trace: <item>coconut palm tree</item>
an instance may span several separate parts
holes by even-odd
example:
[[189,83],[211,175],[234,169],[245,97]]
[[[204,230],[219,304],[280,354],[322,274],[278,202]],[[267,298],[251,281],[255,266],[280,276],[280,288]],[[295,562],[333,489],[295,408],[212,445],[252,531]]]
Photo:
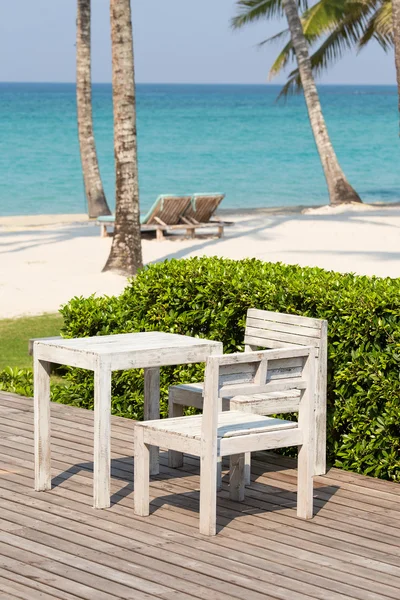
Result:
[[77,18],[76,27],[77,31],[76,46],[76,83],[77,103],[78,133],[85,192],[87,200],[89,217],[94,217],[111,214],[106,199],[101,179],[97,157],[93,128],[92,111],[91,66],[91,0],[77,0]]
[[400,0],[392,0],[392,27],[394,43],[395,55],[395,60],[396,74],[398,93],[398,103],[399,115],[400,113]]
[[[392,0],[320,0],[302,14],[301,19],[304,34],[310,48],[322,42],[310,56],[311,64],[314,74],[318,75],[325,71],[347,51],[351,49],[361,50],[372,40],[376,40],[386,52],[394,45],[392,21]],[[288,63],[293,56],[294,52],[290,39],[279,54],[272,66],[269,74],[271,78],[278,74]],[[284,95],[301,90],[301,82],[298,67],[289,74],[287,82],[283,88],[280,95]],[[284,30],[262,44],[279,39],[283,39],[289,34],[288,30]]]
[[[399,108],[400,114],[400,0],[320,0],[311,8],[306,10],[301,18],[304,34],[310,46],[314,45],[322,39],[322,43],[310,56],[313,73],[319,74],[328,68],[343,55],[345,51],[352,49],[360,50],[372,40],[377,41],[386,52],[394,46]],[[293,52],[293,47],[290,40],[282,50],[273,65],[270,72],[271,77],[279,73],[288,62]],[[294,69],[290,74],[287,82],[282,90],[281,95],[298,91],[301,87],[301,83],[298,69]],[[279,34],[267,42],[273,39],[283,38],[288,31]]]
[[311,126],[327,183],[329,194],[330,204],[335,205],[353,202],[361,202],[360,197],[347,180],[341,168],[331,142],[323,115],[316,85],[314,80],[308,48],[308,43],[304,35],[296,1],[292,0],[238,0],[239,13],[232,21],[233,27],[238,28],[261,19],[273,17],[277,15],[286,15],[292,46],[297,60],[299,75],[301,81]]
[[112,270],[128,276],[136,274],[137,270],[142,267],[142,256],[139,213],[139,197],[137,155],[136,108],[134,71],[133,42],[130,0],[110,0],[111,37],[112,45],[112,72],[114,127],[114,146],[116,181],[116,208],[114,234],[110,254],[103,270]]

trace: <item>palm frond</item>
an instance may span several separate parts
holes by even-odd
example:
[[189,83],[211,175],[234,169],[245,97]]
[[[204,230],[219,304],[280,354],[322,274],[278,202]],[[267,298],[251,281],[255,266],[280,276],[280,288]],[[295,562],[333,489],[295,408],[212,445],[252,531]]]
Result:
[[285,29],[259,43],[258,46],[262,46],[267,44],[274,43],[278,41],[285,40],[290,34],[289,29]]
[[300,92],[302,88],[301,80],[300,75],[298,69],[296,69],[290,73],[287,81],[281,90],[277,98],[277,102],[282,99],[286,99],[288,96],[296,94]]
[[392,24],[392,4],[390,0],[385,0],[382,4],[371,17],[359,42],[359,50],[366,46],[371,39],[376,39],[384,51],[388,51],[394,44]]
[[274,62],[269,71],[268,77],[270,80],[278,74],[282,70],[286,67],[289,61],[295,56],[293,47],[291,39],[284,47]]
[[[311,65],[314,74],[318,76],[341,57],[349,48],[357,47],[367,22],[368,15],[371,9],[370,4],[364,3],[357,3],[357,19],[354,19],[354,14],[347,14],[346,18],[340,21],[319,47],[310,56]],[[300,75],[297,67],[289,74],[287,82],[280,92],[278,98],[286,97],[291,94],[297,93],[302,89]]]
[[330,66],[339,60],[347,50],[356,47],[362,34],[363,30],[364,19],[360,18],[358,21],[354,21],[349,17],[338,25],[327,37],[321,45],[310,57],[312,67],[314,74],[319,75]]
[[282,11],[281,0],[238,0],[237,5],[239,14],[232,19],[231,24],[234,29],[240,28],[248,24],[256,22],[261,19],[266,19],[278,16],[282,16],[283,12]]

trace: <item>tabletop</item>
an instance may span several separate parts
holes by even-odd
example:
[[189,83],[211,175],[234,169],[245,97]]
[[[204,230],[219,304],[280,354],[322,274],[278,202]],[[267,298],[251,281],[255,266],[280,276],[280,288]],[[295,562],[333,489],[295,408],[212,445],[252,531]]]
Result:
[[222,343],[215,341],[183,335],[153,331],[81,338],[34,341],[34,358],[41,360],[91,369],[95,369],[101,361],[102,365],[109,364],[110,370],[153,367],[204,361],[210,354],[222,354],[223,350]]

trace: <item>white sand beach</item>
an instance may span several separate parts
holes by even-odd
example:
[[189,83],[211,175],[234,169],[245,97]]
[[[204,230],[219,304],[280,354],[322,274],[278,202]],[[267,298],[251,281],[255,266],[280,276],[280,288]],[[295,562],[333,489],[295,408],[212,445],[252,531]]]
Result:
[[[387,206],[367,205],[358,207],[342,207],[335,209],[324,207],[302,211],[298,209],[268,209],[221,215],[225,220],[234,221],[233,225],[226,228],[224,239],[208,238],[183,239],[174,235],[161,242],[143,240],[144,263],[194,256],[218,256],[236,259],[255,257],[265,261],[278,261],[305,266],[317,266],[332,270],[369,275],[400,277],[400,205]],[[56,311],[73,296],[87,296],[94,293],[112,295],[120,293],[126,284],[126,279],[117,275],[101,272],[109,252],[112,238],[101,238],[99,228],[93,223],[87,223],[87,215],[46,215],[27,217],[0,217],[0,318]]]

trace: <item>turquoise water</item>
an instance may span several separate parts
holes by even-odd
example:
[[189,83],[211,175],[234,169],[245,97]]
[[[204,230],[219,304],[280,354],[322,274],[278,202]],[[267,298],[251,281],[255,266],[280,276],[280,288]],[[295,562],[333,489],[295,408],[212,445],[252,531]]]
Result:
[[[139,85],[137,89],[140,193],[142,210],[146,210],[159,193],[187,193],[205,191],[221,191],[226,193],[224,207],[231,208],[305,204],[309,205],[327,203],[327,190],[308,121],[303,98],[294,96],[285,104],[275,102],[279,87],[262,85]],[[0,215],[54,213],[77,213],[86,211],[78,147],[76,123],[75,90],[72,84],[2,84],[0,90]],[[399,145],[396,88],[388,86],[322,86],[320,90],[322,103],[332,140],[345,173],[365,201],[400,201]],[[111,85],[94,85],[93,100],[95,131],[101,172],[110,207],[114,208],[114,183]]]

